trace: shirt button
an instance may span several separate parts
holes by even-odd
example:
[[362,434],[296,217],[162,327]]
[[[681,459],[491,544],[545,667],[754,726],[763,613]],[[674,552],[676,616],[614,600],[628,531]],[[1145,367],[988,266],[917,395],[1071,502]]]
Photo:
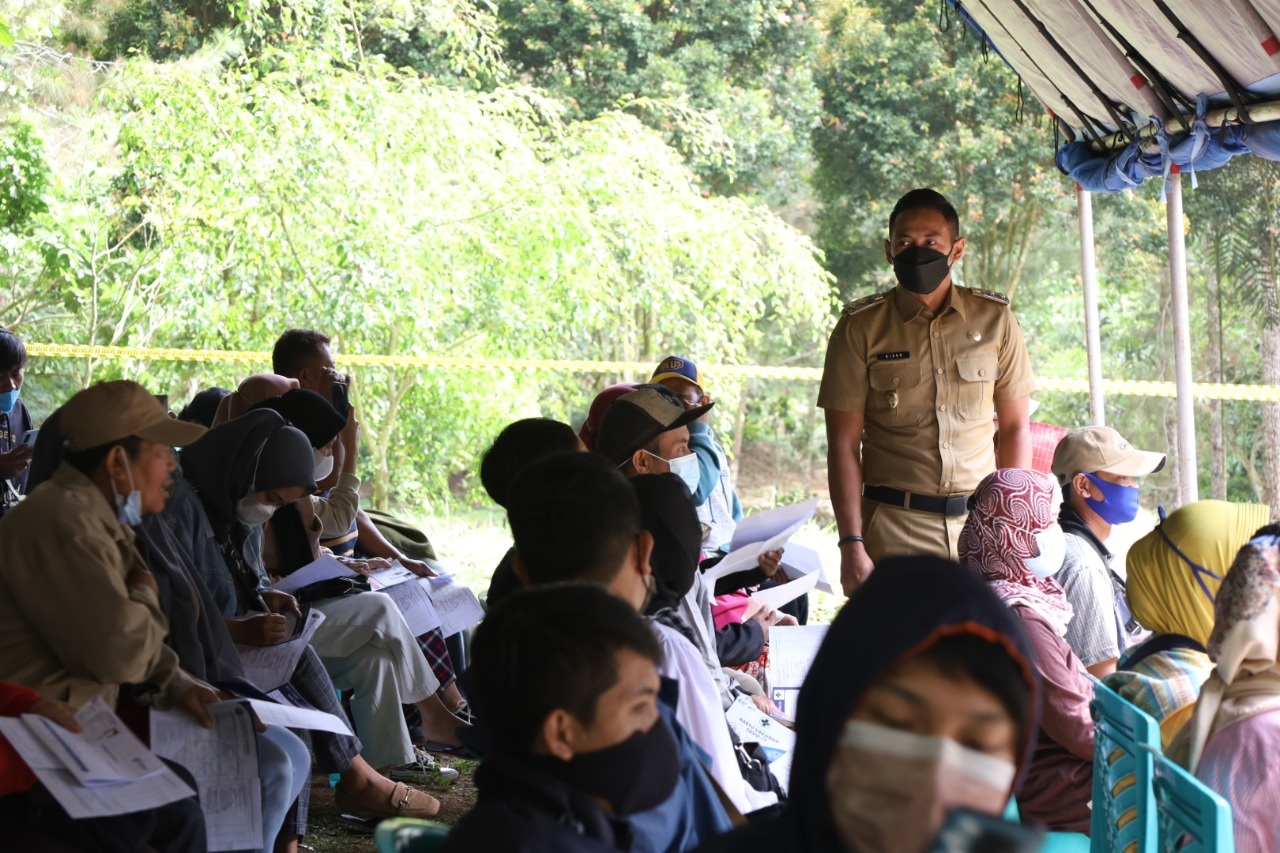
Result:
[[932,337],[934,338],[938,338],[940,337],[940,333],[936,330],[932,332]]
[[943,485],[944,489],[949,489],[951,485],[951,481],[944,481]]
[[939,407],[939,411],[944,412],[945,412],[947,408],[945,404],[940,406]]
[[895,386],[900,384],[900,378],[898,377],[894,377],[892,381]]
[[949,447],[949,442],[943,442],[942,444],[942,448],[944,449],[948,449]]
[[940,367],[939,366],[936,370],[937,375],[941,375],[944,373],[944,369]]
[[980,369],[978,372],[979,377],[987,375],[985,369]]

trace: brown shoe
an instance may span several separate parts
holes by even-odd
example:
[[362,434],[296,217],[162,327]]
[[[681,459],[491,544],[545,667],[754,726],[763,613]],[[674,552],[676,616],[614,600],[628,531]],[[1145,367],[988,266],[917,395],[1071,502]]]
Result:
[[388,798],[382,799],[377,791],[369,791],[368,795],[361,796],[354,795],[341,786],[335,789],[335,804],[340,810],[370,817],[387,818],[397,817],[432,818],[439,812],[440,804],[434,797],[403,784],[396,782]]

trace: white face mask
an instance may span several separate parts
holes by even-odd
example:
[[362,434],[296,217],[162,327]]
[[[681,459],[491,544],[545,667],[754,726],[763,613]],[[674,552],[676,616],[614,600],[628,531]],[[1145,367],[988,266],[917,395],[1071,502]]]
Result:
[[256,495],[251,493],[240,500],[237,504],[235,510],[236,519],[242,524],[249,527],[261,526],[271,519],[277,509],[273,505],[261,503],[256,499]]
[[115,488],[114,482],[111,483],[116,505],[118,522],[123,526],[135,527],[143,522],[142,513],[141,492],[135,486],[126,450],[123,454],[124,464],[129,481],[130,489],[126,496],[122,496]]
[[696,454],[692,453],[669,460],[645,451],[655,458],[660,459],[668,464],[670,471],[681,479],[692,494],[696,492],[699,485],[700,475],[700,468]]
[[1036,542],[1040,555],[1024,559],[1025,567],[1038,579],[1043,580],[1053,576],[1061,569],[1065,556],[1065,536],[1060,526],[1055,523],[1048,528],[1035,534]]
[[836,829],[849,850],[876,850],[882,853],[919,853],[929,848],[950,809],[967,808],[993,815],[1002,813],[1017,771],[1011,762],[965,748],[949,738],[914,734],[852,719],[848,721],[827,775],[826,785]]
[[313,477],[318,482],[326,478],[332,473],[334,466],[334,462],[332,454],[325,454],[319,449],[313,449],[314,468]]

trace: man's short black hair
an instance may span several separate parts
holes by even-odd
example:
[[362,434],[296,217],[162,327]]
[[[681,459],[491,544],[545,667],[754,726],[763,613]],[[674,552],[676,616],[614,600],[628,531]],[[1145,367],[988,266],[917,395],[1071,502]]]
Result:
[[910,191],[900,198],[894,207],[889,218],[889,231],[892,236],[894,223],[899,215],[904,212],[919,210],[932,210],[942,214],[950,227],[953,241],[960,236],[959,218],[956,208],[941,194],[930,188],[918,188]]
[[595,723],[598,698],[618,682],[618,651],[627,648],[660,665],[661,649],[651,628],[630,605],[595,584],[565,584],[518,591],[496,605],[477,628],[472,647],[475,707],[488,727],[495,750],[522,755],[530,754],[538,731],[549,714],[558,709],[566,710],[587,727]]
[[0,372],[8,372],[16,368],[25,367],[27,363],[27,352],[21,339],[7,328],[0,326]]
[[618,469],[599,453],[559,453],[532,462],[517,475],[508,492],[507,510],[516,550],[532,583],[591,582],[607,585],[617,576],[627,553],[641,529],[640,510],[634,490]]
[[506,425],[482,457],[479,471],[482,484],[492,500],[500,506],[506,507],[508,494],[513,480],[524,467],[536,460],[555,453],[577,451],[579,438],[568,425],[548,418],[526,418]]
[[311,360],[322,355],[322,349],[330,344],[330,338],[319,331],[308,329],[290,329],[283,333],[275,343],[272,354],[273,372],[279,375],[293,378],[310,364]]

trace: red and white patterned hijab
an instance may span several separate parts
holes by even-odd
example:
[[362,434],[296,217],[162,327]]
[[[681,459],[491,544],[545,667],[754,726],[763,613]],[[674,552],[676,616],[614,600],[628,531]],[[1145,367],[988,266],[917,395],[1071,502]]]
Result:
[[1021,605],[1033,609],[1049,622],[1061,637],[1065,633],[1073,611],[1059,583],[1052,578],[1040,580],[1026,568],[1024,560],[1039,554],[1035,534],[1055,524],[1062,493],[1052,479],[1035,471],[1005,468],[988,475],[975,490],[969,515],[960,537],[958,546],[960,561],[977,571],[1008,606]]

